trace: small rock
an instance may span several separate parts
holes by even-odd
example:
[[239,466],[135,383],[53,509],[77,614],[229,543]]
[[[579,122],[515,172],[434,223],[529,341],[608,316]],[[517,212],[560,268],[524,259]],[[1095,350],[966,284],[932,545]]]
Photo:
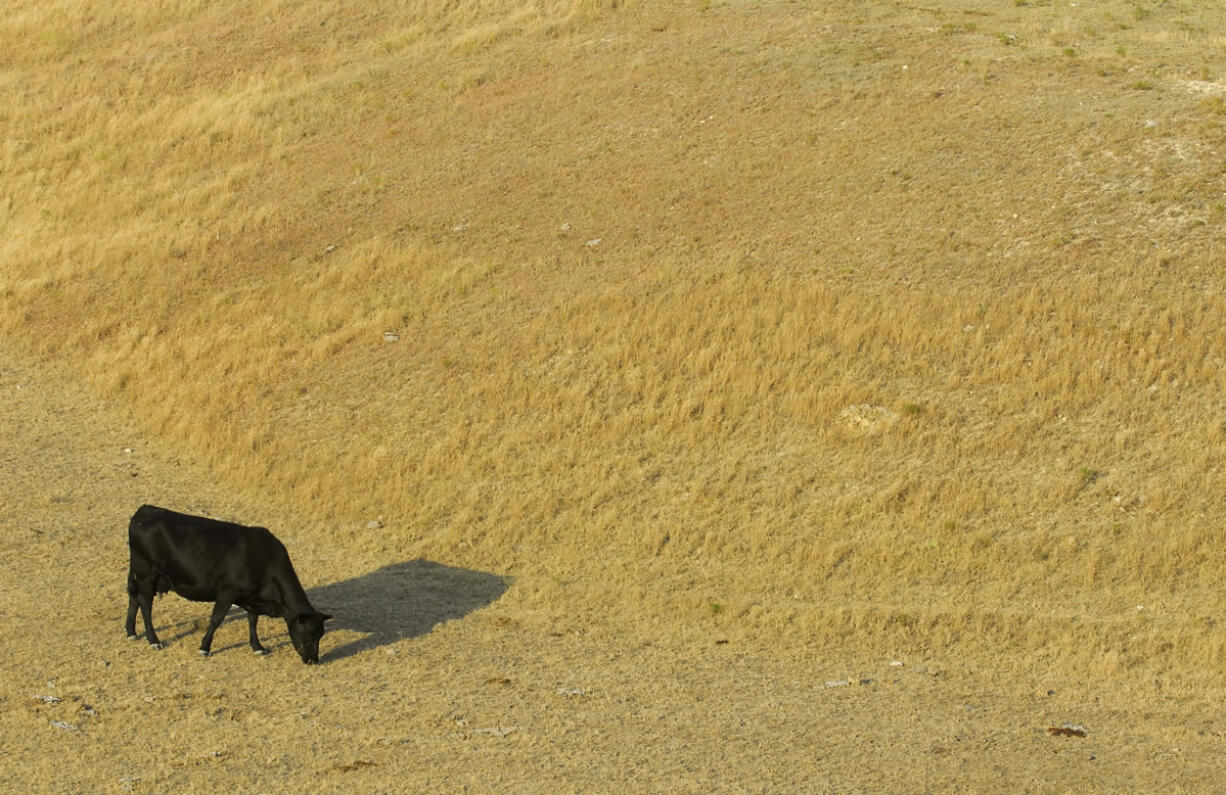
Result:
[[591,248],[598,246],[602,242],[602,238],[595,238],[588,240],[585,244],[585,246]]
[[46,695],[42,695],[37,697],[43,701],[43,702],[51,704],[57,703],[61,703],[63,699],[53,696]]
[[556,694],[572,697],[582,696],[585,692],[579,688],[571,688],[561,687],[556,690]]
[[561,231],[565,232],[570,230],[572,228],[570,222],[563,222],[560,227]]
[[391,331],[385,331],[383,334],[383,339],[387,342],[397,342],[400,340],[400,336],[397,332]]
[[905,664],[901,661],[895,660],[888,663],[892,667],[901,667]]
[[378,764],[374,762],[366,759],[360,759],[351,763],[339,765],[331,769],[340,772],[352,772],[367,767],[372,767]]
[[328,245],[325,249],[325,253],[330,253],[336,250],[337,246],[333,244],[332,245]]
[[872,433],[888,427],[897,422],[899,418],[899,413],[884,407],[865,404],[846,406],[839,414],[839,418],[849,429]]
[[375,519],[367,522],[366,527],[368,529],[378,529],[383,527],[382,521],[378,519]]
[[79,728],[71,724],[61,721],[50,721],[51,725],[55,727],[63,730],[72,731],[79,731]]
[[861,686],[865,686],[873,684],[876,680],[872,678],[862,678],[858,681]]
[[844,679],[841,680],[832,680],[825,683],[825,688],[830,688],[848,686],[851,681]]
[[1053,736],[1086,737],[1089,731],[1083,726],[1066,723],[1059,726],[1053,726],[1048,728],[1048,733]]

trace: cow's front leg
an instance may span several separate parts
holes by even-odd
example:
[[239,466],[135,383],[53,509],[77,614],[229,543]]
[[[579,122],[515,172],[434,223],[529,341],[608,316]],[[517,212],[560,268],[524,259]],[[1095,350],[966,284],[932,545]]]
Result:
[[203,637],[199,651],[201,655],[207,657],[210,653],[213,636],[216,630],[223,621],[228,610],[232,603],[227,597],[219,597],[215,604],[214,608],[211,615],[209,624]]
[[249,637],[249,641],[252,651],[256,654],[263,655],[268,652],[260,643],[257,632],[257,625],[259,614],[253,611],[248,610]]

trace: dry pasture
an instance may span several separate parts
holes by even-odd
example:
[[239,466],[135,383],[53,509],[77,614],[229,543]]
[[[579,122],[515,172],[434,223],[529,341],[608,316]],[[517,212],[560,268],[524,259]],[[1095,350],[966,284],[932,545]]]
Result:
[[[1210,789],[1220,777],[1223,541],[1226,344],[1221,224],[1226,211],[1226,10],[1183,2],[695,2],[375,3],[171,0],[149,7],[87,0],[23,0],[0,21],[9,48],[0,57],[0,405],[3,572],[0,779],[51,791],[193,788],[478,789]],[[155,608],[174,643],[160,654],[122,640],[124,522],[143,501],[269,526],[286,542],[309,591],[339,619],[319,670],[304,670],[265,621],[280,654],[252,660],[228,623],[207,662],[192,650],[207,608],[167,598]]]

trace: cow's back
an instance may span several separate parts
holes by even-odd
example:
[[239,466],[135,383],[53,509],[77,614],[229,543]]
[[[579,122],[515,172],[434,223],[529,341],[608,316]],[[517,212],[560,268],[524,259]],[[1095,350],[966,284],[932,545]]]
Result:
[[258,593],[266,585],[270,566],[288,565],[288,555],[283,545],[266,529],[184,514],[151,505],[143,505],[134,514],[128,526],[132,576],[141,579],[154,577],[156,593],[173,591],[188,599],[199,601],[214,601],[220,588],[245,593]]

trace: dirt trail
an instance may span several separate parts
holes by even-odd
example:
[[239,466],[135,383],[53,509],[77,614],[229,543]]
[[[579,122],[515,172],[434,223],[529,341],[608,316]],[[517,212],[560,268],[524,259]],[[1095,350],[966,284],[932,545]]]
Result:
[[[522,612],[513,578],[457,568],[440,561],[368,559],[296,532],[274,508],[227,496],[202,472],[135,434],[103,406],[50,370],[0,352],[0,650],[0,779],[9,791],[355,790],[360,791],[622,791],[1027,790],[1214,789],[1224,778],[1221,691],[1178,691],[1051,677],[1029,660],[863,659],[844,651],[746,649],[730,644],[652,646],[598,626],[563,633]],[[125,519],[144,501],[272,525],[286,543],[316,605],[338,615],[338,629],[324,638],[324,665],[307,669],[289,649],[283,626],[266,619],[262,631],[274,654],[257,659],[245,651],[243,621],[223,625],[210,660],[194,653],[206,607],[170,597],[157,601],[154,612],[168,647],[160,653],[123,638]],[[1086,726],[1088,737],[1053,736],[1047,728],[1067,723]]]

